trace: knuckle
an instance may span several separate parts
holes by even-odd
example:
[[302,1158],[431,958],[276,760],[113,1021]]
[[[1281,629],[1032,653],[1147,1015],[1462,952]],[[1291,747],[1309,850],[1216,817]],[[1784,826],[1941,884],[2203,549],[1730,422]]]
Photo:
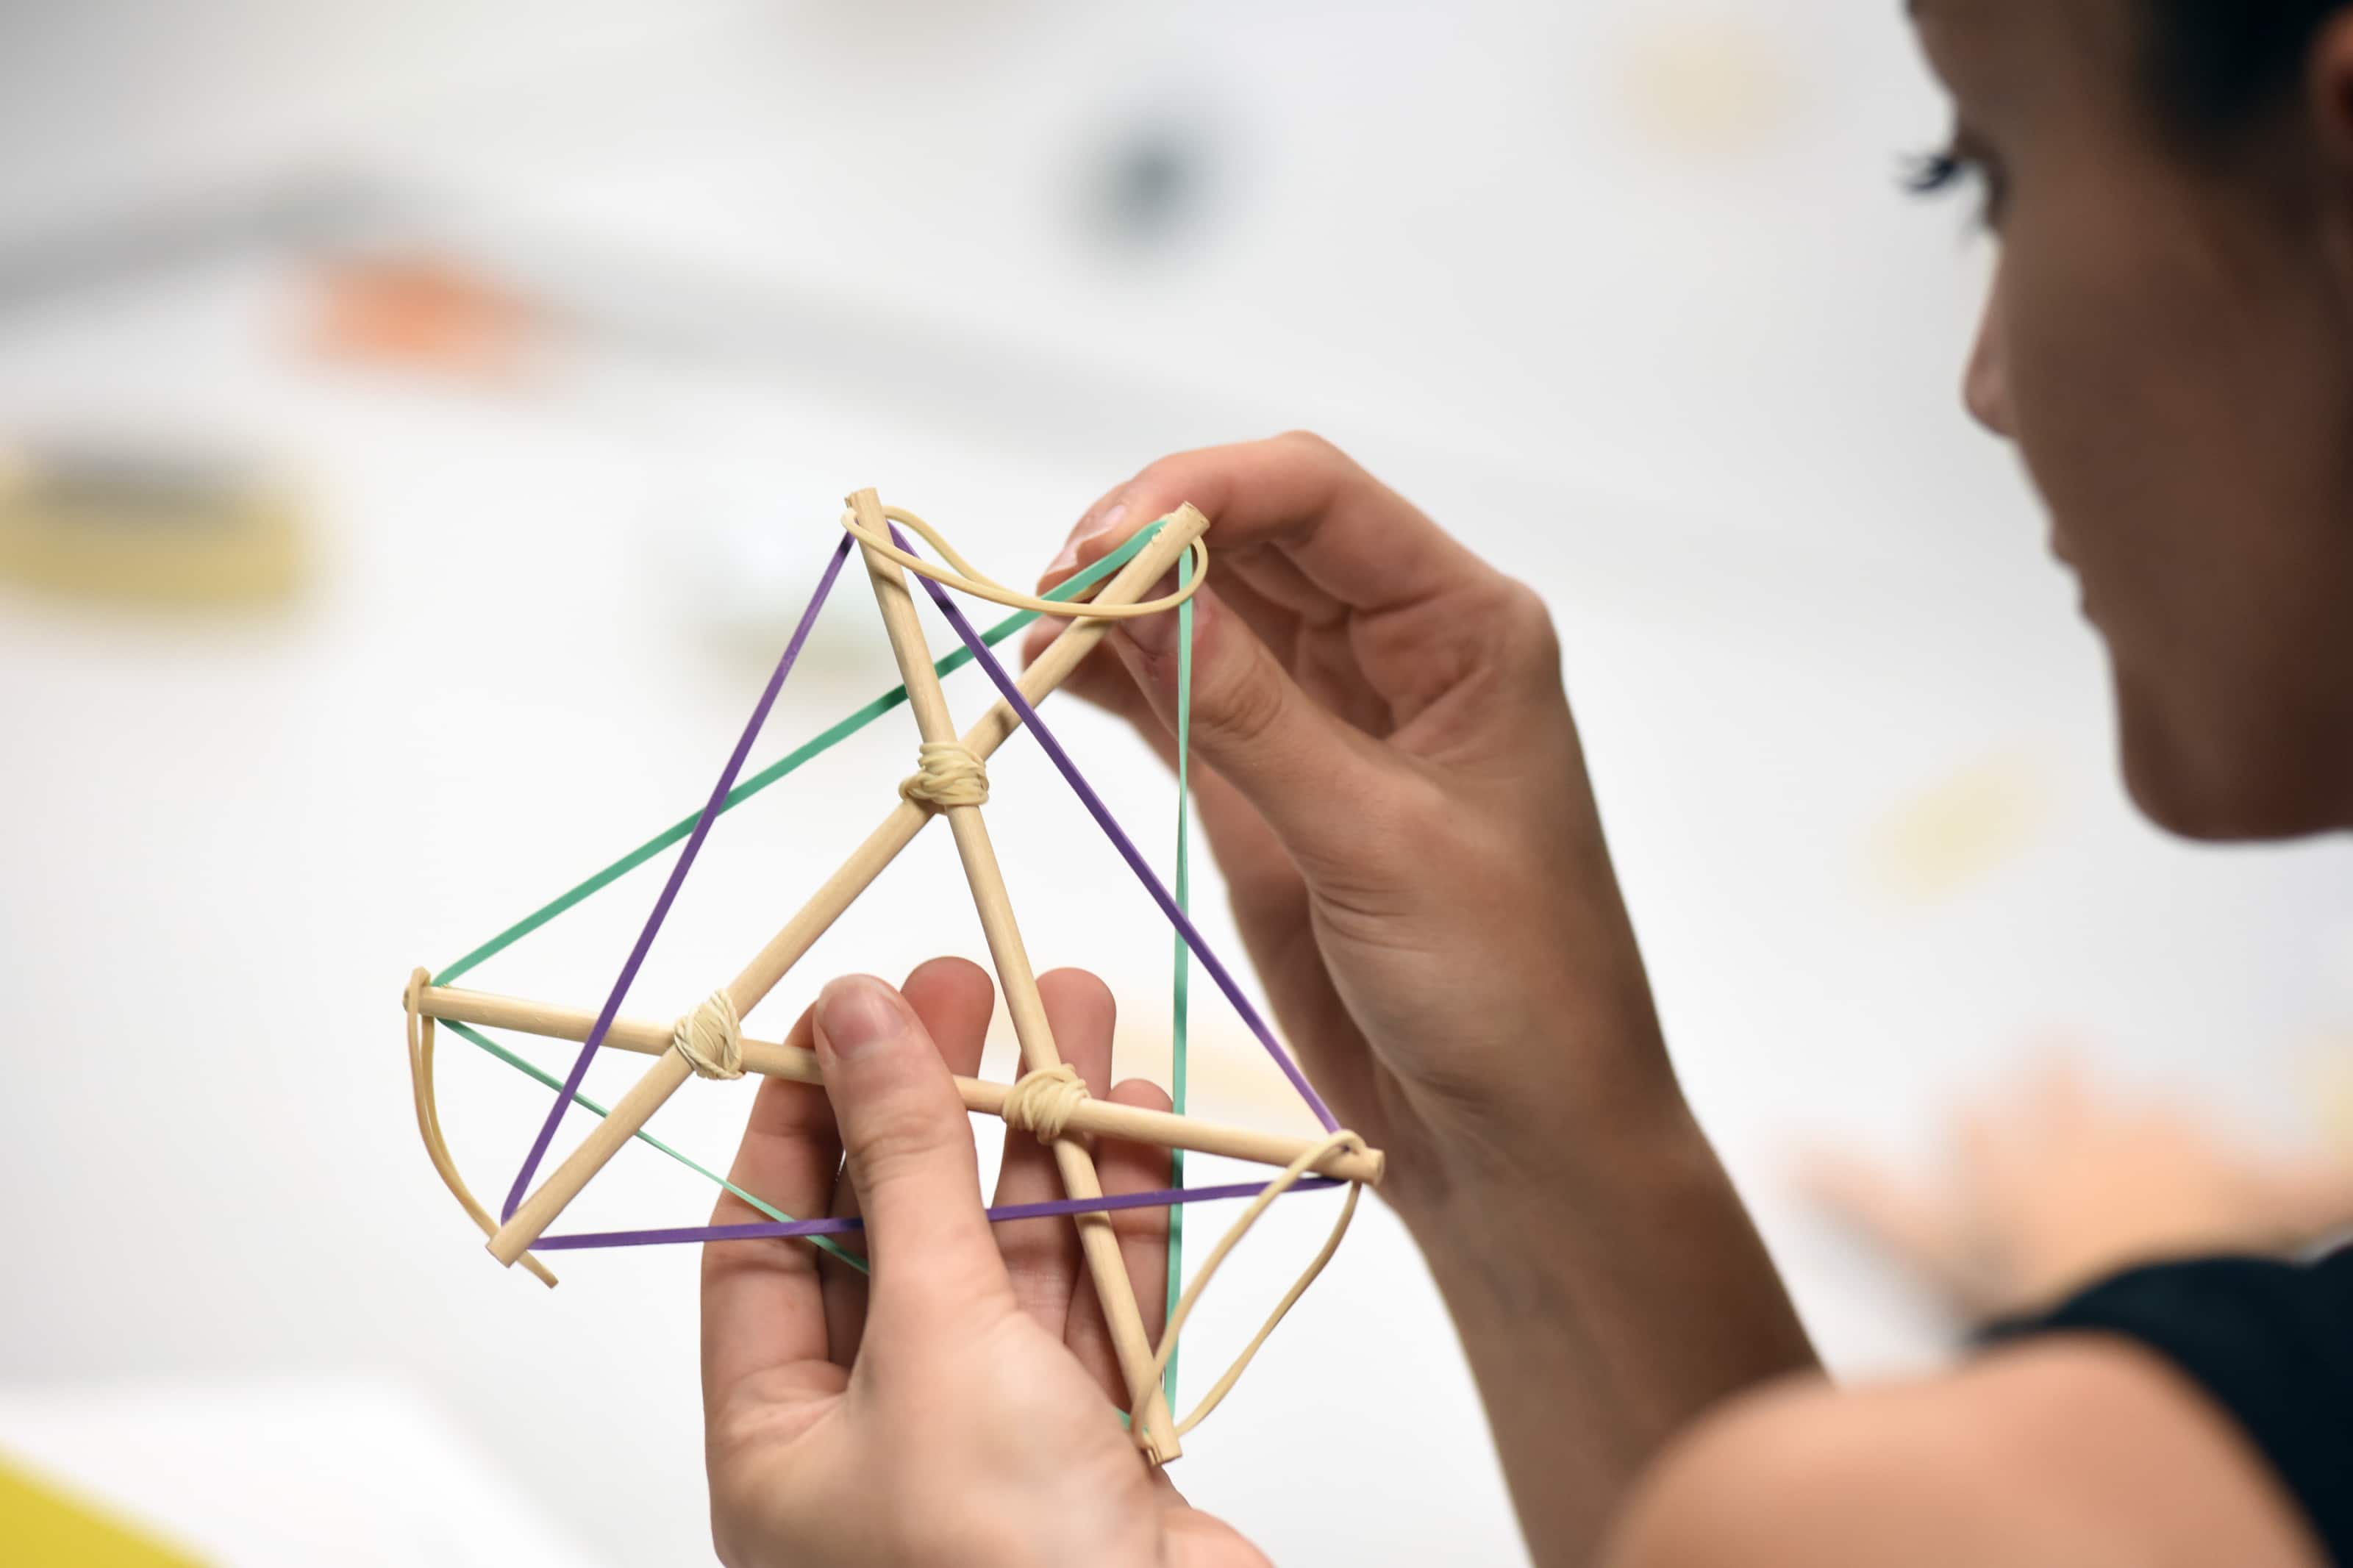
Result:
[[1362,830],[1359,841],[1368,864],[1383,880],[1411,880],[1418,872],[1425,873],[1434,852],[1450,844],[1457,825],[1451,801],[1440,788],[1418,775],[1409,773],[1391,782],[1391,787],[1368,792],[1353,807]]
[[871,1116],[859,1130],[855,1148],[860,1182],[870,1190],[919,1180],[953,1137],[955,1129],[940,1125],[934,1118],[908,1110],[891,1110]]
[[1280,450],[1285,458],[1314,476],[1314,485],[1328,499],[1354,492],[1367,485],[1378,488],[1358,463],[1335,443],[1315,432],[1293,429],[1273,438],[1268,445]]
[[1336,444],[1317,433],[1303,429],[1292,429],[1272,438],[1273,444],[1292,449],[1303,458],[1321,463],[1353,466],[1352,462]]
[[1124,488],[1126,493],[1158,492],[1172,477],[1172,472],[1178,464],[1181,455],[1172,454],[1154,459],[1139,470]]
[[1125,1079],[1113,1085],[1110,1097],[1113,1101],[1154,1111],[1166,1112],[1172,1110],[1173,1103],[1167,1091],[1147,1079]]
[[1208,729],[1210,742],[1232,750],[1257,751],[1275,742],[1289,706],[1279,672],[1262,661],[1252,661],[1250,666],[1210,694],[1198,694],[1194,722],[1198,729]]
[[1558,651],[1557,629],[1548,605],[1538,592],[1523,581],[1506,578],[1502,584],[1495,620],[1514,644],[1536,653]]

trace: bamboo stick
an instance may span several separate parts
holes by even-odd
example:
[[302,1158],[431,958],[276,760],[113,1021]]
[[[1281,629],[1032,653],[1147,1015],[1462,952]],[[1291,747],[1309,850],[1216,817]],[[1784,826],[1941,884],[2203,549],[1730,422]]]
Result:
[[[692,1073],[677,1052],[665,1052],[490,1239],[489,1249],[505,1266],[516,1262],[586,1186]],[[747,1015],[920,831],[931,816],[926,808],[902,800],[726,988],[739,1016]],[[1181,507],[1141,552],[1097,592],[1105,604],[1138,602],[1208,527],[1208,519],[1189,505]],[[1018,688],[1033,706],[1060,686],[1103,638],[1110,622],[1075,618],[1022,676]],[[1000,700],[963,737],[965,747],[986,759],[1019,724],[1008,703]],[[939,687],[926,657],[922,668],[934,693]]]
[[[978,805],[944,806],[1019,1045],[1025,1069],[1034,1072],[1062,1065],[986,824]],[[1155,1373],[1154,1355],[1115,1231],[1107,1214],[1072,1215],[1130,1398],[1132,1433],[1154,1464],[1166,1464],[1182,1452]],[[892,645],[922,739],[926,742],[955,742],[958,739],[902,567],[861,543],[875,596]],[[1092,1156],[1080,1140],[1062,1137],[1050,1145],[1067,1194],[1075,1200],[1099,1197],[1103,1192]],[[853,492],[847,501],[860,521],[880,535],[889,528],[874,489]]]
[[[1287,1165],[1317,1141],[1091,1099],[1075,1107],[1068,1124],[1074,1131],[1279,1166]],[[419,1010],[426,1016],[577,1042],[586,1039],[595,1021],[594,1012],[480,992],[427,986],[421,994]],[[814,1052],[804,1047],[745,1037],[741,1042],[743,1065],[749,1071],[800,1083],[822,1085],[821,1070]],[[606,1046],[649,1057],[670,1053],[672,1026],[646,1020],[617,1018],[604,1038]],[[1335,1152],[1312,1168],[1316,1173],[1377,1185],[1385,1173],[1385,1156],[1377,1150],[1359,1155],[1345,1150]],[[954,1081],[968,1111],[1000,1117],[1010,1086],[982,1079],[959,1077]]]

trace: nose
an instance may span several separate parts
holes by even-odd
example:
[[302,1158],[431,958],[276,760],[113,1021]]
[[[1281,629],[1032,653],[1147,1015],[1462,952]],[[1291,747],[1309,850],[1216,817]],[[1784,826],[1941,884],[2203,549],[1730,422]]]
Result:
[[1998,269],[1991,284],[1964,379],[1964,402],[1972,416],[1988,430],[2006,439],[2014,437],[2003,345],[2006,335],[2006,293],[2003,272]]

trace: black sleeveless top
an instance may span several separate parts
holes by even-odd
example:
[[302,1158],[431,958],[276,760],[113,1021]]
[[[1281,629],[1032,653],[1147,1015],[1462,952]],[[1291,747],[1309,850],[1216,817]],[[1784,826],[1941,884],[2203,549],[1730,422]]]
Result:
[[2300,1506],[2334,1563],[2353,1568],[2353,1247],[2313,1262],[2298,1264],[2227,1257],[2137,1268],[2093,1287],[2049,1313],[1997,1324],[1983,1336],[1989,1344],[2064,1331],[2098,1331],[2127,1336],[2167,1358],[2233,1417],[2268,1460]]

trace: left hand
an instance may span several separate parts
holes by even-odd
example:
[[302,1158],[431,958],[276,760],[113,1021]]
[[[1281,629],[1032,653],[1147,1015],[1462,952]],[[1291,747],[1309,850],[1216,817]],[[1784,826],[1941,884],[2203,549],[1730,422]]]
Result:
[[[792,1215],[864,1214],[871,1281],[797,1239],[711,1243],[703,1254],[702,1375],[714,1543],[731,1568],[882,1563],[1262,1565],[1266,1560],[1229,1527],[1191,1508],[1139,1456],[1114,1413],[1126,1398],[1100,1309],[1083,1279],[1075,1229],[1066,1217],[991,1226],[984,1217],[969,1123],[950,1076],[976,1070],[994,1001],[988,976],[971,963],[942,959],[917,968],[901,992],[868,976],[836,981],[796,1026],[791,1039],[819,1053],[827,1089],[773,1079],[761,1084],[731,1179]],[[1113,1011],[1111,994],[1092,974],[1061,970],[1039,981],[1056,1043],[1095,1095],[1165,1110],[1166,1099],[1146,1083],[1109,1084]],[[1166,1305],[1166,1211],[1140,1210],[1113,1215],[1149,1333],[1157,1336]],[[1050,1150],[1032,1138],[1009,1137],[997,1201],[1025,1203],[1060,1195]],[[1104,1190],[1113,1193],[1166,1186],[1166,1153],[1106,1141],[1096,1152]],[[762,1218],[730,1194],[719,1203],[714,1224]]]

